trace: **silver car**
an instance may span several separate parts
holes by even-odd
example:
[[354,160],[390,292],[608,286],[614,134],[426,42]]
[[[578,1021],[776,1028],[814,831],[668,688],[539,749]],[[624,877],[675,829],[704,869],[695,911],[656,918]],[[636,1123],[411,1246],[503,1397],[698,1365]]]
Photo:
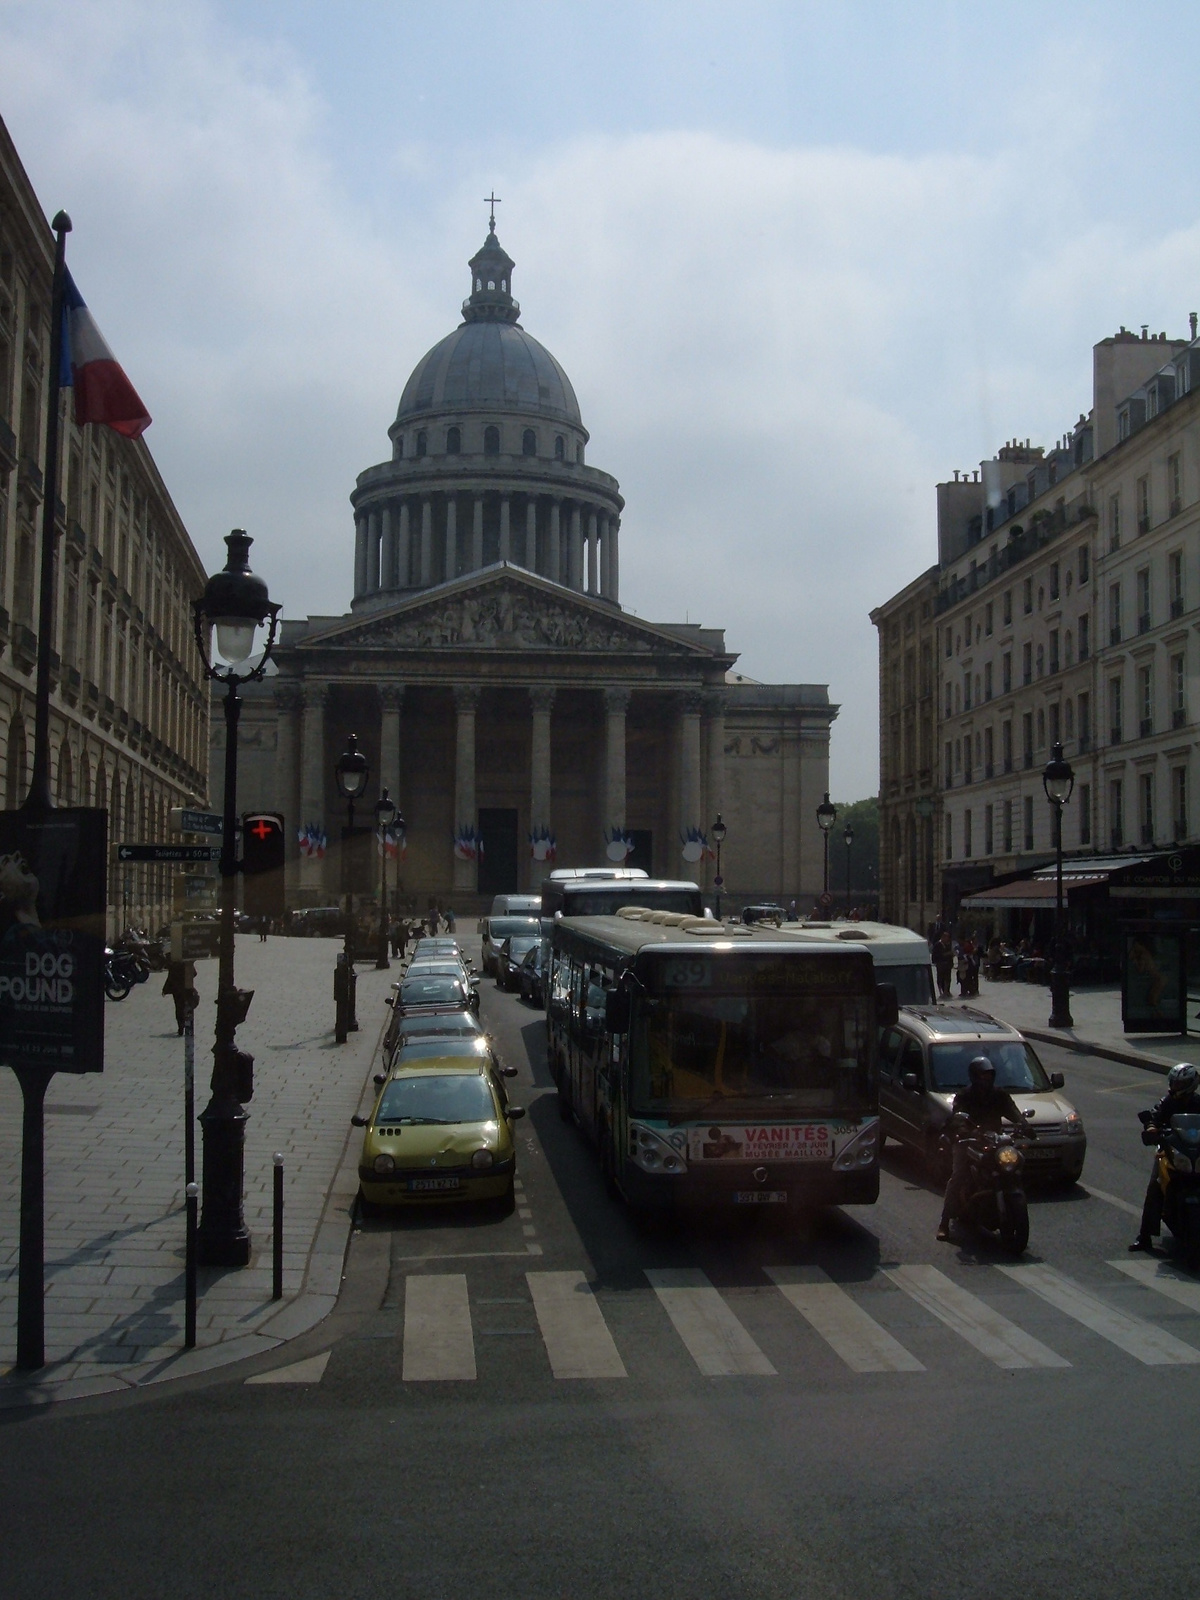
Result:
[[1045,1176],[1072,1184],[1081,1176],[1087,1145],[1082,1119],[1063,1093],[1064,1079],[1062,1073],[1047,1074],[1032,1047],[1016,1029],[975,1008],[955,1007],[902,1007],[896,1024],[883,1030],[879,1051],[881,1132],[921,1153],[931,1178],[944,1182],[948,1162],[939,1141],[956,1093],[969,1085],[968,1063],[977,1056],[986,1055],[996,1066],[996,1086],[1010,1093],[1034,1138],[1024,1147],[1030,1180]]

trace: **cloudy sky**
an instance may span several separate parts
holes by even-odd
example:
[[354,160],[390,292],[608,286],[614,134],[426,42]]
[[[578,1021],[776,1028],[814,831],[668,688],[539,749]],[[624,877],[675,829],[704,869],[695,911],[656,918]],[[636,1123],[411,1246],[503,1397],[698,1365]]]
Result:
[[206,563],[234,524],[256,535],[255,563],[291,615],[344,610],[350,599],[353,533],[347,497],[359,470],[387,456],[386,430],[410,367],[455,323],[493,184],[525,324],[566,366],[592,436],[589,459],[622,481],[622,601],[645,617],[723,625],[746,673],[770,681],[825,681],[842,710],[833,732],[832,785],[837,798],[859,799],[877,786],[876,647],[867,612],[934,560],[934,485],[1015,435],[1052,443],[1090,403],[1090,345],[1123,324],[1180,334],[1200,302],[1200,176],[1192,63],[1200,45],[1200,6],[1156,4],[761,3],[340,0],[0,0],[0,107],[47,212],[70,210],[72,268],[102,327],[156,417],[147,439]]

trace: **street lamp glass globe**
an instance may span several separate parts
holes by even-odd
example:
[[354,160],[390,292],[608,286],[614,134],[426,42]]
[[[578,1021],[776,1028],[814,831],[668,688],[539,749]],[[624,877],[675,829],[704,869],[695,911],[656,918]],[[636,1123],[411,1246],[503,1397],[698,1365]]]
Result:
[[216,648],[220,659],[231,665],[239,665],[248,659],[252,652],[258,625],[255,621],[239,617],[223,617],[215,620]]
[[836,808],[832,803],[828,792],[826,792],[823,800],[816,810],[816,814],[819,826],[826,834],[831,830],[836,820],[837,812]]
[[1074,778],[1074,771],[1064,757],[1062,744],[1059,742],[1054,745],[1051,759],[1047,764],[1043,773],[1043,784],[1047,797],[1053,805],[1062,806],[1068,803],[1073,790]]
[[727,835],[727,827],[724,823],[721,814],[718,815],[711,829],[711,834],[715,844],[722,845]]
[[374,806],[374,811],[378,825],[382,828],[388,828],[396,818],[397,808],[385,788]]
[[335,774],[339,789],[343,797],[352,800],[359,798],[365,790],[369,775],[369,767],[366,757],[358,748],[356,735],[352,734],[348,737],[346,748],[335,765]]
[[852,845],[854,837],[853,829],[851,824],[847,823],[844,830],[844,841],[848,849]]

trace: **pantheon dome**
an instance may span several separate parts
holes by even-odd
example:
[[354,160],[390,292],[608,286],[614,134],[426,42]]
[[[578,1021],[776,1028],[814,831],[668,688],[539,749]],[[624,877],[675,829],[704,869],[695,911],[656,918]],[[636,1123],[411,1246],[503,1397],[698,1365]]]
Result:
[[501,562],[522,567],[565,587],[618,605],[618,523],[623,504],[616,478],[585,464],[588,436],[571,382],[554,356],[519,324],[520,308],[512,293],[513,262],[499,243],[493,227],[470,264],[470,292],[462,307],[462,323],[421,358],[405,385],[390,433],[391,459],[361,473],[351,498],[356,518],[354,609],[372,607],[401,594],[431,588]]

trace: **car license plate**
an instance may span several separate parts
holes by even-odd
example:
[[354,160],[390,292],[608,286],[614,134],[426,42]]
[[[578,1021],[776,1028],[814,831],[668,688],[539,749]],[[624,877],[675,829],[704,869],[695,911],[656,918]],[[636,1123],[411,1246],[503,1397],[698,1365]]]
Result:
[[460,1180],[456,1177],[429,1177],[413,1178],[408,1181],[408,1190],[413,1191],[434,1191],[455,1190],[460,1187]]
[[732,1201],[736,1204],[781,1204],[787,1202],[787,1192],[776,1190],[755,1190],[753,1191],[734,1191]]

